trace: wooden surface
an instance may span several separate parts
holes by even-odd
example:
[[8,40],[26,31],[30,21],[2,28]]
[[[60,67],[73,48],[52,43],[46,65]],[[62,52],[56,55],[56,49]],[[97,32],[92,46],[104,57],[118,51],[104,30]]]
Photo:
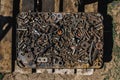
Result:
[[26,0],[22,0],[22,7],[21,8],[23,12],[32,11],[34,11],[34,0],[28,0],[30,1]]
[[78,6],[76,5],[77,1],[78,0],[63,0],[63,12],[78,12]]
[[[54,8],[55,13],[56,12],[60,12],[60,0],[53,0],[55,1]],[[62,4],[62,3],[61,2],[61,4]]]
[[85,5],[85,12],[97,12],[98,10],[98,2],[93,2],[95,3]]
[[[0,72],[11,72],[12,68],[12,66],[16,66],[14,65],[12,65],[12,60],[11,62],[12,58],[12,26],[8,31],[7,33],[0,42],[0,54],[3,58],[4,59],[0,60]],[[75,5],[79,3],[77,1],[79,0],[40,0],[42,1],[40,5],[42,5],[40,9],[42,9],[43,12],[50,12],[48,11],[52,12],[50,11],[59,12],[78,12],[78,5]],[[0,15],[12,17],[13,5],[13,0],[1,0],[0,11]],[[98,3],[96,2],[94,3],[93,3],[85,5],[84,11],[87,12],[97,12],[97,6]],[[27,5],[28,9],[24,9],[26,8],[22,6],[26,6],[25,5],[22,0],[20,0],[20,12],[23,11],[27,11],[29,9],[33,10],[34,6],[33,4],[32,6],[34,0],[31,2],[28,3],[31,4],[31,6],[27,4],[26,7]],[[29,73],[32,71],[28,69],[28,73]],[[2,28],[5,29],[7,24],[6,24],[5,27]],[[96,7],[94,7],[95,5]]]
[[54,10],[54,0],[42,0],[42,12],[53,12]]

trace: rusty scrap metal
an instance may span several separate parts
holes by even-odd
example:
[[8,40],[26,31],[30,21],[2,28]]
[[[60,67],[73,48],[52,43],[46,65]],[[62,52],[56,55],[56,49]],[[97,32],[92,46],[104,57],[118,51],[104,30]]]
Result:
[[[96,66],[96,64],[99,64],[99,66],[102,66],[102,63],[99,62],[99,58],[101,60],[103,53],[103,28],[102,21],[103,19],[101,15],[97,13],[54,13],[48,12],[50,13],[44,12],[38,13],[22,12],[17,18],[18,25],[17,30],[17,59],[24,67],[37,68],[81,68],[82,64],[84,64],[88,63],[90,67],[91,66]],[[94,63],[96,59],[97,60],[98,59],[97,63]]]

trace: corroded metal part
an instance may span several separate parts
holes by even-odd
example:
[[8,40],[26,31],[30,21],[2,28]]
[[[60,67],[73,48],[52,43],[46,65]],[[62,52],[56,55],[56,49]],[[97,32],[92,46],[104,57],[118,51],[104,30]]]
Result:
[[23,63],[25,67],[36,68],[99,68],[102,66],[102,62],[103,50],[103,29],[102,20],[103,20],[102,16],[98,13],[50,13],[44,12],[38,13],[22,12],[17,18],[18,25],[17,30],[17,60],[22,62]]

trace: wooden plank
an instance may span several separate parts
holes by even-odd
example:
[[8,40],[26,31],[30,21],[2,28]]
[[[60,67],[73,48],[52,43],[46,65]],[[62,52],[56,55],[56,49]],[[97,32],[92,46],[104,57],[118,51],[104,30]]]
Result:
[[74,74],[74,69],[55,69],[54,75],[55,74]]
[[59,12],[60,10],[60,0],[54,0],[55,2],[54,6],[55,4],[54,9],[55,12]]
[[63,12],[78,12],[78,6],[74,5],[79,1],[75,0],[63,0]]
[[79,75],[92,75],[94,71],[94,69],[77,69],[77,70],[76,74]]
[[20,8],[19,9],[21,13],[22,11],[22,0],[20,0],[20,4],[19,6]]
[[56,1],[52,0],[42,0],[42,12],[53,12],[54,10],[54,2]]
[[98,10],[98,2],[93,2],[95,3],[87,4],[85,6],[85,12],[97,12]]
[[13,0],[1,0],[1,10],[0,15],[1,13],[0,22],[1,20],[0,25],[1,23],[0,28],[0,58],[1,56],[0,63],[0,72],[11,72],[12,70],[12,64],[11,66],[12,60],[12,56],[11,58],[12,52],[12,26],[10,24],[12,23],[9,21],[12,21],[12,15],[13,7],[12,9],[13,5],[12,7],[13,3]]
[[48,73],[54,73],[52,71],[54,70],[52,69],[38,69],[37,68],[36,73],[43,73],[47,72]]
[[34,1],[36,0],[22,0],[22,10],[23,12],[34,11],[34,3],[35,5]]

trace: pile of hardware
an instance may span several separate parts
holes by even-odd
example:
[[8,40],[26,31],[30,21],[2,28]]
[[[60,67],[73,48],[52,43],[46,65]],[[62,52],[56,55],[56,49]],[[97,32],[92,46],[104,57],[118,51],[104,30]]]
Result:
[[58,13],[44,12],[38,13],[22,12],[17,18],[18,25],[17,28],[17,64],[21,67],[40,68],[80,68],[84,64],[89,64],[90,68],[92,66],[102,66],[103,46],[103,26],[102,22],[103,18],[100,14],[96,13]]

